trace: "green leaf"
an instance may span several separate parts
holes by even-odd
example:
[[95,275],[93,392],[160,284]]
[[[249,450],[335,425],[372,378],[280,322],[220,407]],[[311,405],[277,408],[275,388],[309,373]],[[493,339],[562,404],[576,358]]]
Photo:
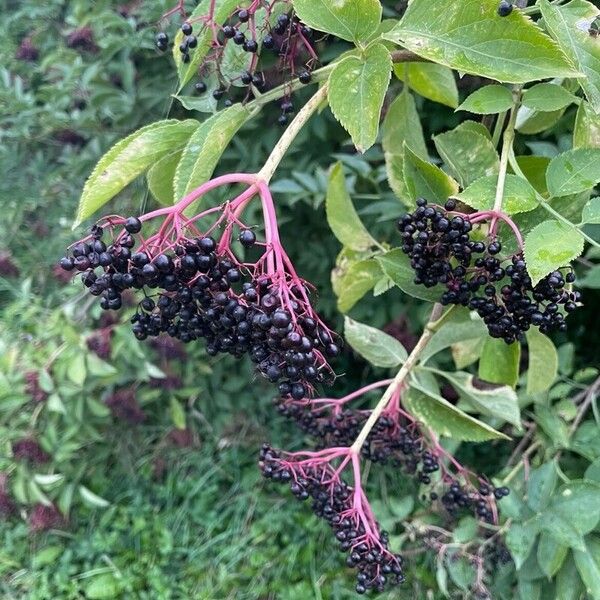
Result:
[[541,533],[540,539],[537,550],[537,557],[540,567],[546,576],[550,579],[556,574],[561,567],[569,551],[568,547],[557,543],[552,537],[545,533]]
[[588,201],[588,202],[584,207],[582,213],[582,224],[600,224],[600,197],[594,197]]
[[560,197],[590,190],[600,181],[600,148],[587,149],[581,148],[565,152],[552,159],[548,167],[546,176],[549,193],[554,197]]
[[94,493],[86,487],[81,484],[78,489],[81,496],[85,503],[95,508],[104,508],[110,505],[110,502]]
[[574,550],[573,553],[576,566],[585,586],[587,593],[596,600],[600,599],[600,540],[596,537],[589,537],[586,541],[586,547],[582,550]]
[[384,254],[376,256],[375,259],[385,274],[404,292],[414,297],[425,300],[434,302],[438,300],[441,294],[442,286],[437,286],[433,288],[428,288],[414,283],[414,272],[410,264],[410,259],[403,253],[401,249],[394,249]]
[[425,58],[463,72],[511,83],[520,83],[554,77],[572,77],[578,75],[553,40],[543,33],[532,21],[517,10],[507,17],[499,17],[497,13],[498,4],[496,0],[464,0],[460,2],[453,0],[413,0],[398,25],[386,34],[384,38],[402,45]]
[[178,429],[186,429],[186,417],[185,412],[180,402],[175,398],[171,396],[170,405],[170,414],[171,420],[174,426]]
[[417,62],[395,64],[393,68],[396,77],[402,81],[407,81],[408,87],[423,97],[448,106],[452,108],[457,108],[459,96],[453,71],[449,68],[445,66],[433,63]]
[[87,370],[86,372],[85,355],[82,353],[78,353],[74,355],[69,364],[67,375],[70,380],[77,386],[81,387],[85,381]]
[[168,206],[173,204],[175,200],[174,195],[174,179],[176,170],[182,155],[182,150],[177,151],[166,155],[154,164],[148,171],[146,176],[149,189],[155,199],[163,205]]
[[537,404],[535,407],[535,412],[536,420],[542,429],[552,441],[555,446],[565,448],[569,448],[569,431],[567,425],[553,409],[545,405]]
[[556,125],[564,114],[565,109],[561,109],[556,111],[536,111],[523,106],[519,108],[515,127],[521,134],[531,135],[547,131]]
[[458,183],[438,167],[420,158],[405,144],[404,151],[403,172],[405,184],[411,199],[414,202],[418,198],[424,198],[432,203],[443,204],[449,197],[457,194],[459,188]]
[[535,542],[539,528],[538,524],[535,519],[524,522],[515,522],[511,524],[506,535],[506,544],[513,558],[517,571],[521,568],[530,554]]
[[530,328],[526,333],[528,353],[527,394],[533,394],[543,392],[550,388],[556,379],[558,368],[558,355],[553,342],[536,328]]
[[527,503],[530,508],[536,512],[538,512],[546,508],[556,487],[558,476],[554,462],[548,462],[531,471],[527,485]]
[[487,338],[487,330],[482,320],[473,313],[465,309],[453,308],[452,313],[431,338],[421,355],[421,363],[424,364],[433,356],[439,352],[459,342],[471,340],[482,340]]
[[451,172],[458,180],[462,187],[465,188],[478,179],[485,176],[491,176],[497,174],[499,170],[499,160],[498,155],[490,139],[484,135],[473,130],[467,121],[450,131],[437,135],[433,139],[439,153]]
[[446,553],[446,564],[449,575],[455,584],[462,590],[466,591],[471,590],[476,576],[476,572],[474,564],[464,556],[462,556],[458,551]]
[[338,240],[345,246],[357,251],[366,250],[377,244],[371,236],[360,219],[354,207],[346,186],[342,163],[338,162],[332,168],[329,177],[326,200],[326,213],[329,226]]
[[[173,57],[177,67],[179,82],[179,91],[197,74],[200,67],[212,47],[213,41],[213,33],[210,27],[202,26],[196,22],[208,12],[208,7],[206,2],[200,2],[188,17],[188,19],[195,23],[194,28],[198,30],[195,33],[198,43],[196,48],[190,51],[190,61],[183,64],[182,57],[179,47],[183,40],[183,34],[180,29],[175,36],[173,46]],[[242,3],[238,0],[215,0],[215,8],[213,20],[217,25],[224,23],[229,17]]]
[[417,381],[412,381],[409,392],[402,397],[405,408],[439,435],[462,441],[486,441],[492,439],[509,439],[505,435],[462,411],[442,397],[424,388]]
[[493,389],[481,389],[474,386],[474,378],[471,374],[464,372],[449,373],[440,371],[439,373],[448,380],[459,393],[463,399],[467,401],[474,407],[483,414],[502,419],[520,428],[520,414],[517,396],[511,388],[507,386],[494,387]]
[[547,197],[548,193],[545,174],[550,160],[548,157],[536,156],[517,156],[516,159],[520,168],[530,184],[540,195]]
[[522,99],[522,104],[531,109],[538,111],[556,111],[565,108],[578,99],[563,87],[559,85],[550,83],[539,83],[526,90],[523,94]]
[[468,96],[464,102],[456,110],[466,111],[477,114],[493,114],[507,111],[513,107],[513,97],[511,91],[506,87],[496,84],[485,86],[477,90]]
[[120,582],[110,573],[106,573],[94,576],[85,584],[85,597],[90,600],[112,600],[120,596],[121,588]]
[[600,148],[600,114],[596,114],[588,102],[582,100],[577,112],[573,135],[573,148]]
[[588,33],[590,24],[600,12],[592,3],[582,0],[574,0],[563,6],[552,5],[546,0],[540,2],[545,27],[556,40],[565,54],[583,75],[578,80],[595,112],[600,112],[600,45],[597,38]]
[[569,553],[557,575],[556,580],[556,599],[565,600],[580,600],[583,589],[583,585],[576,566],[572,553]]
[[382,128],[383,132],[382,145],[385,152],[397,155],[403,155],[405,144],[420,158],[427,161],[428,153],[418,112],[416,108],[413,96],[404,90],[391,104],[386,114]]
[[293,0],[294,9],[303,23],[317,30],[326,32],[348,41],[357,43],[367,41],[377,30],[380,24],[382,13],[382,8],[379,0]]
[[463,369],[479,360],[485,341],[487,337],[484,332],[482,336],[474,339],[464,340],[452,344],[451,349],[453,359],[457,369]]
[[205,182],[210,178],[223,152],[235,134],[252,115],[242,104],[236,104],[214,115],[202,123],[192,135],[184,149],[182,156],[175,173],[174,186],[175,198],[180,199]]
[[167,120],[154,123],[140,129],[119,142],[108,151],[99,161],[85,184],[77,211],[74,227],[93,214],[117,194],[128,184],[167,154],[171,153],[184,146],[189,138],[200,124],[194,120]]
[[507,344],[502,340],[487,337],[484,344],[479,364],[478,377],[483,380],[493,383],[500,384],[505,384],[514,388],[517,384],[519,373],[520,352],[521,348],[518,342]]
[[380,115],[390,78],[392,64],[390,54],[385,45],[377,43],[371,46],[360,56],[348,56],[337,63],[329,77],[328,99],[331,110],[336,118],[348,132],[358,150],[363,153],[374,144],[378,135]]
[[407,353],[404,347],[397,339],[380,330],[358,322],[348,317],[345,317],[344,326],[344,331],[346,340],[353,349],[362,357],[375,366],[385,368],[389,368],[396,367],[404,362],[407,357]]
[[[502,210],[510,215],[523,212],[527,212],[534,209],[539,205],[534,188],[521,177],[507,173],[505,183]],[[498,178],[494,175],[479,178],[456,196],[460,201],[477,210],[491,210],[494,205]]]
[[338,298],[338,309],[343,313],[347,313],[368,291],[372,289],[382,276],[382,271],[377,261],[370,259],[366,259],[351,264],[337,280],[335,284],[334,290]]
[[534,287],[542,279],[553,271],[568,264],[582,253],[584,245],[584,241],[577,231],[566,225],[556,220],[546,220],[535,227],[525,236],[524,253],[528,272],[531,277]]

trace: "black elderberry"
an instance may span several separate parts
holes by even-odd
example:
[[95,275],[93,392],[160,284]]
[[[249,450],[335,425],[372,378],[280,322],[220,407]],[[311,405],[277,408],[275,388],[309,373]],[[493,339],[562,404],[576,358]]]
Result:
[[263,47],[267,49],[273,49],[275,45],[274,37],[270,34],[268,34],[264,36],[262,43]]
[[306,70],[304,71],[303,71],[299,74],[298,78],[301,83],[306,84],[310,83],[312,76],[310,72]]
[[226,99],[224,102],[224,107],[228,108],[228,107],[232,106],[233,103],[231,99]]
[[225,25],[223,28],[223,34],[225,38],[230,39],[234,37],[236,33],[237,30],[233,27],[229,25]]
[[191,35],[193,31],[193,27],[192,26],[189,22],[186,22],[182,24],[181,29],[182,33],[187,36]]
[[244,71],[243,73],[242,71],[240,78],[241,82],[245,85],[250,85],[252,82],[253,74],[248,71]]
[[59,263],[61,268],[66,271],[70,271],[74,269],[75,265],[73,258],[68,257],[65,257],[61,258]]
[[182,55],[182,62],[185,63],[189,63],[190,61],[190,55],[187,53],[186,53]]
[[246,247],[251,247],[255,244],[256,240],[256,234],[252,230],[248,229],[244,229],[239,234],[238,238],[241,244]]
[[217,100],[221,99],[224,95],[225,93],[225,89],[221,88],[217,88],[219,89],[215,89],[212,93],[213,98]]
[[278,117],[278,123],[280,126],[284,126],[287,124],[288,120],[287,116],[284,114],[283,114]]
[[167,34],[163,32],[160,32],[156,34],[155,38],[155,42],[156,46],[159,50],[164,51],[168,48],[169,38]]
[[254,40],[246,40],[243,44],[243,49],[248,52],[253,53],[257,52],[258,48],[258,43]]
[[189,36],[187,39],[187,46],[192,49],[196,48],[198,44],[197,38],[194,36]]
[[206,92],[207,88],[207,86],[205,82],[201,81],[197,82],[196,82],[194,86],[195,90],[198,94],[202,94]]
[[501,0],[498,7],[497,11],[499,16],[504,17],[505,17],[511,14],[513,10],[513,3],[507,0]]
[[248,21],[250,17],[250,14],[248,10],[244,9],[243,9],[238,12],[238,17],[240,21],[244,23]]
[[239,31],[236,31],[233,37],[233,42],[237,45],[242,45],[244,44],[246,40],[245,35],[244,33],[238,30]]

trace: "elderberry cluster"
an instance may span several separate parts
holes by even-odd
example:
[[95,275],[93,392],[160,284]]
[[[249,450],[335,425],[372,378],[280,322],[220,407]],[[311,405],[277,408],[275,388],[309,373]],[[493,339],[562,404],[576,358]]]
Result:
[[[145,248],[135,251],[134,235],[141,230],[141,222],[134,216],[126,220],[123,233],[107,246],[102,240],[104,229],[96,226],[92,229],[92,240],[75,245],[70,255],[60,259],[62,269],[81,271],[83,283],[92,295],[101,296],[100,304],[103,309],[121,309],[123,292],[130,289],[142,290],[144,296],[131,320],[134,335],[141,340],[165,333],[186,343],[200,339],[205,339],[208,354],[228,353],[238,358],[248,354],[260,373],[270,381],[279,384],[279,394],[297,399],[304,398],[316,384],[329,381],[332,374],[326,359],[339,355],[339,348],[328,331],[301,306],[300,298],[302,291],[293,286],[289,289],[290,303],[284,308],[278,289],[267,275],[255,277],[250,271],[242,268],[226,253],[219,254],[215,240],[209,236],[186,240],[176,246],[173,253],[153,254]],[[243,229],[238,236],[241,244],[248,248],[255,244],[256,236],[251,229]]]
[[387,585],[397,585],[404,582],[401,556],[388,551],[388,533],[377,528],[377,543],[368,537],[364,525],[347,515],[353,508],[353,489],[341,480],[333,484],[322,483],[331,477],[325,465],[318,464],[304,468],[298,475],[280,461],[281,454],[266,444],[261,449],[259,466],[264,477],[275,482],[289,485],[291,491],[296,498],[302,501],[312,499],[312,511],[329,524],[333,531],[341,552],[348,552],[346,563],[349,567],[357,569],[357,583],[355,588],[357,593],[364,594],[370,589],[382,593]]
[[447,512],[454,516],[463,510],[474,510],[477,517],[486,522],[493,522],[493,513],[491,509],[491,503],[504,497],[509,495],[510,492],[508,488],[503,486],[496,488],[486,483],[482,483],[478,488],[474,488],[462,485],[458,480],[451,481],[448,489],[440,497],[438,493],[434,492],[430,492],[430,499],[434,501],[439,499],[442,505]]
[[452,304],[461,305],[477,311],[484,321],[491,336],[502,339],[509,344],[519,339],[533,324],[546,333],[556,330],[563,331],[567,328],[564,315],[559,309],[562,305],[566,314],[576,309],[581,293],[568,291],[565,286],[575,281],[575,274],[569,270],[565,275],[558,269],[533,286],[521,253],[508,257],[497,257],[503,248],[499,240],[477,241],[471,239],[472,225],[467,214],[453,214],[456,204],[454,200],[448,200],[444,209],[427,205],[425,199],[418,199],[415,212],[400,217],[398,226],[402,239],[402,251],[410,257],[415,274],[414,282],[430,288],[442,283],[446,288],[439,301],[445,305]]

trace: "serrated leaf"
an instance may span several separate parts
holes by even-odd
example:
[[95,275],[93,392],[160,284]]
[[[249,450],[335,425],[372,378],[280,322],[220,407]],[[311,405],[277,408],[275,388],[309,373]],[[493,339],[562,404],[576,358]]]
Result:
[[346,340],[351,347],[361,356],[375,366],[385,368],[391,368],[396,367],[404,362],[407,357],[407,352],[401,343],[395,338],[380,330],[358,322],[346,317],[344,323],[344,332]]
[[526,332],[526,336],[528,348],[528,358],[527,393],[532,394],[543,392],[550,388],[556,379],[558,368],[558,355],[553,342],[536,328],[531,328]]
[[336,64],[329,77],[328,98],[330,107],[335,117],[349,133],[357,149],[363,152],[373,145],[377,137],[381,110],[391,75],[392,64],[390,54],[384,45],[379,43],[368,47],[361,57],[355,56],[348,56]]
[[451,172],[458,180],[462,187],[465,188],[478,179],[485,176],[491,176],[497,174],[499,170],[499,157],[490,139],[484,135],[472,129],[468,121],[449,131],[438,135],[433,138],[437,150]]
[[569,63],[554,41],[542,32],[532,21],[517,10],[507,17],[499,17],[497,13],[498,4],[496,0],[464,0],[460,2],[453,0],[413,0],[399,23],[384,38],[404,46],[421,56],[439,64],[443,64],[459,71],[511,83],[520,83],[553,77],[573,77],[578,73]]
[[414,62],[410,63],[400,63],[394,65],[394,72],[397,78],[407,82],[409,88],[425,98],[448,106],[452,108],[457,108],[458,104],[458,91],[453,71],[449,68],[445,66],[433,63],[421,62]]
[[481,88],[469,95],[466,99],[456,110],[465,111],[477,114],[494,114],[508,111],[513,105],[513,97],[511,91],[505,86],[497,85],[488,85]]
[[334,290],[338,298],[337,306],[341,313],[346,313],[369,291],[370,291],[381,278],[383,273],[377,261],[370,259],[365,259],[350,264],[336,281]]
[[180,161],[182,154],[182,149],[166,155],[154,164],[148,171],[146,176],[149,189],[154,198],[162,205],[167,206],[171,205],[175,202],[174,193],[174,180],[176,169]]
[[235,134],[253,114],[240,104],[235,104],[204,121],[191,136],[184,149],[180,160],[177,166],[173,182],[174,186],[175,198],[180,199],[210,178],[223,152]]
[[582,224],[600,224],[600,197],[594,197],[588,201],[588,202],[584,207],[582,213]]
[[499,386],[492,389],[481,389],[474,386],[474,378],[471,374],[464,372],[449,373],[440,371],[440,374],[446,378],[460,394],[463,399],[467,401],[475,408],[483,414],[498,418],[508,422],[520,429],[520,414],[517,396],[511,388],[507,386]]
[[542,533],[540,539],[537,550],[537,559],[541,569],[549,579],[555,575],[561,567],[568,553],[569,549],[567,546],[559,544],[550,536],[546,533]]
[[550,83],[539,83],[524,91],[522,98],[523,105],[531,109],[544,112],[549,111],[556,111],[565,108],[577,100],[577,98],[563,87],[559,85]]
[[127,185],[165,155],[171,153],[184,146],[189,138],[200,124],[194,120],[168,120],[156,122],[140,129],[119,142],[108,151],[99,161],[85,184],[77,211],[74,227],[93,214]]
[[[182,57],[179,47],[183,40],[183,34],[180,29],[175,36],[173,47],[173,57],[177,67],[179,83],[179,91],[197,74],[200,67],[212,47],[213,41],[213,32],[211,27],[199,25],[198,20],[208,12],[208,7],[206,2],[200,2],[188,17],[188,20],[195,22],[197,45],[195,49],[190,50],[190,61],[183,64]],[[215,7],[213,17],[213,22],[219,25],[225,22],[228,18],[239,6],[245,4],[239,0],[215,0]]]
[[461,589],[466,591],[472,588],[476,575],[475,565],[457,551],[453,552],[451,551],[446,554],[446,565],[450,576],[454,583]]
[[416,108],[413,96],[404,90],[391,104],[386,114],[383,125],[382,145],[386,153],[402,155],[406,144],[419,158],[427,159],[428,153],[418,112]]
[[413,202],[418,198],[424,198],[432,203],[443,204],[449,197],[457,194],[459,188],[458,183],[438,167],[422,159],[413,152],[405,143],[404,148],[403,174],[407,190]]
[[546,175],[548,189],[551,196],[556,197],[569,195],[590,190],[600,181],[600,148],[579,148],[562,153],[551,160]]
[[109,506],[110,502],[94,493],[86,487],[81,484],[78,489],[81,496],[84,501],[89,505],[94,507],[103,508]]
[[583,238],[570,227],[556,220],[546,220],[535,227],[525,236],[524,249],[524,255],[528,271],[534,286],[542,279],[553,271],[568,264],[582,253],[584,245]]
[[500,384],[506,384],[513,388],[516,386],[519,375],[520,352],[521,348],[519,343],[506,344],[503,340],[487,337],[484,343],[479,364],[478,377],[483,380],[493,383]]
[[356,211],[346,187],[346,181],[344,175],[342,162],[338,162],[332,168],[329,177],[326,200],[326,213],[329,226],[338,240],[345,246],[357,251],[366,250],[377,244],[366,229]]
[[534,519],[523,523],[519,522],[512,523],[508,530],[505,540],[508,548],[513,558],[517,571],[522,567],[534,546],[539,528],[538,524]]
[[415,379],[411,384],[410,390],[403,398],[404,405],[407,410],[439,435],[462,441],[484,441],[492,439],[510,439],[486,424],[465,413],[444,399],[421,386]]
[[482,320],[473,313],[464,308],[453,308],[453,313],[448,318],[434,334],[421,355],[421,362],[424,364],[434,355],[458,342],[462,342],[470,340],[484,340],[487,336],[487,330]]
[[585,549],[581,550],[574,550],[573,553],[576,566],[588,594],[596,600],[600,599],[600,541],[597,536],[593,536],[586,539]]
[[545,26],[556,40],[564,53],[583,75],[578,80],[588,99],[596,112],[600,112],[600,45],[597,38],[589,34],[589,28],[592,22],[600,12],[598,8],[591,3],[583,0],[574,0],[563,6],[557,6],[550,3],[546,0],[542,0],[540,4]]
[[587,101],[581,101],[580,105],[577,112],[573,135],[573,148],[600,148],[600,114],[595,112]]
[[319,31],[323,31],[332,34],[345,40],[357,43],[366,41],[376,32],[381,22],[382,8],[379,0],[293,0],[294,9],[302,21],[307,25]]
[[441,294],[442,286],[437,286],[433,288],[428,288],[414,283],[414,271],[410,265],[410,259],[403,253],[401,249],[395,249],[383,254],[376,256],[375,259],[385,274],[403,291],[411,296],[425,300],[434,302],[438,300]]
[[[539,205],[534,188],[521,177],[507,173],[505,183],[502,208],[509,215],[533,210]],[[462,202],[475,209],[484,211],[493,209],[495,199],[497,180],[497,176],[487,176],[478,179],[472,183],[456,197]]]

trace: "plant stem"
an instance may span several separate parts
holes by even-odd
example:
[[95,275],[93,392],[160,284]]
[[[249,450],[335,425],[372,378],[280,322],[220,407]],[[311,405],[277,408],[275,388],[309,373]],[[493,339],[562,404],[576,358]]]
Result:
[[257,178],[268,183],[288,149],[300,131],[322,102],[326,99],[327,93],[327,85],[323,85],[304,106],[303,106],[289,125],[279,140],[262,168],[257,174]]
[[443,308],[441,304],[436,303],[433,308],[428,322],[422,334],[417,343],[373,410],[365,424],[351,447],[351,452],[357,456],[360,452],[362,447],[367,437],[379,418],[381,414],[388,404],[393,394],[404,381],[416,365],[419,358],[432,336],[440,325]]
[[[586,234],[576,225],[563,216],[550,205],[546,198],[545,198],[534,188],[536,198],[540,204],[544,209],[558,220],[569,227],[574,230],[593,246],[600,248],[600,244],[595,240]],[[528,181],[527,178],[519,166],[513,151],[512,146],[509,155],[509,162],[515,174]]]
[[506,119],[507,112],[503,112],[498,114],[494,129],[492,136],[492,143],[495,149],[497,147],[501,136],[502,132]]

